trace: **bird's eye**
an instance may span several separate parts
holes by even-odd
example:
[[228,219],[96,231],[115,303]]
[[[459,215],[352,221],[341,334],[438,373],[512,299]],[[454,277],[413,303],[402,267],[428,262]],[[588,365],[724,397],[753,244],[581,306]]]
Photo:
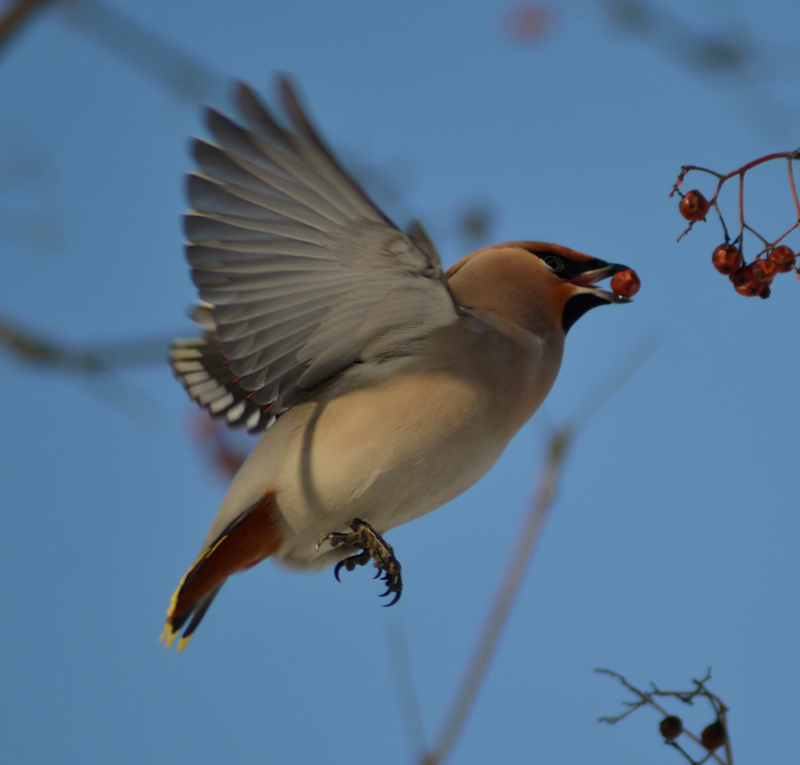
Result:
[[549,266],[553,271],[557,273],[563,271],[565,266],[562,260],[553,256],[549,256],[544,259],[545,264]]

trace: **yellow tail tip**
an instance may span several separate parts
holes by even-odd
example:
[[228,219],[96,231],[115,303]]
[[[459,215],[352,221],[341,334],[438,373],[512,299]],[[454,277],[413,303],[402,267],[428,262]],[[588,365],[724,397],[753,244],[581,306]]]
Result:
[[178,634],[172,627],[169,623],[167,623],[160,637],[159,642],[165,642],[165,650],[169,649],[176,638]]
[[182,652],[186,647],[191,639],[191,635],[185,636],[181,638],[178,644],[177,651]]

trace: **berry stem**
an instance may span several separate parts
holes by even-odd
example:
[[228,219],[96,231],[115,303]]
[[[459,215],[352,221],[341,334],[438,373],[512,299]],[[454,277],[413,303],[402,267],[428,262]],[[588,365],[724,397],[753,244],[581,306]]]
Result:
[[677,239],[676,242],[680,242],[683,237],[690,232],[693,227],[694,223],[694,221],[693,221],[689,223],[687,227],[681,234]]
[[771,243],[766,242],[757,232],[753,232],[766,244],[765,248],[758,253],[756,257],[757,258],[773,249],[793,231],[799,227],[800,221],[795,223],[783,234]]
[[767,249],[771,247],[771,243],[748,224],[744,223],[743,228],[749,231],[753,234],[759,239],[763,242]]
[[[744,260],[743,243],[743,234],[745,226],[743,197],[744,191],[744,179],[745,171],[742,171],[739,177],[740,178],[739,185],[739,217],[740,223],[739,248]],[[717,190],[718,191],[724,181],[720,181],[720,185]]]
[[727,245],[730,241],[730,236],[722,214],[717,202],[716,198],[713,198],[712,204],[717,213],[724,232],[725,242]]
[[793,153],[794,154],[787,159],[790,186],[797,213],[798,219],[800,222],[800,205],[793,175],[793,160],[800,158],[800,149]]

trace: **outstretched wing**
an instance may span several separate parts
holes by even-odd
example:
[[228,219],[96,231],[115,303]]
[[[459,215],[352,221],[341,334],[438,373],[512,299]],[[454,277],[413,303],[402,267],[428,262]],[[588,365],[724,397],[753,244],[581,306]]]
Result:
[[[372,359],[411,353],[415,341],[458,318],[459,310],[448,289],[436,250],[417,223],[405,234],[390,222],[340,166],[313,129],[286,77],[280,79],[280,94],[291,128],[282,128],[248,86],[239,84],[236,94],[243,126],[214,110],[207,111],[207,124],[216,142],[195,139],[192,150],[201,172],[188,176],[188,194],[193,209],[185,218],[187,256],[201,299],[212,305],[213,333],[208,337],[213,343],[191,357],[194,365],[186,387],[206,385],[200,402],[232,423],[258,430],[313,390],[368,354]],[[211,367],[226,365],[224,376],[203,365],[206,359]]]

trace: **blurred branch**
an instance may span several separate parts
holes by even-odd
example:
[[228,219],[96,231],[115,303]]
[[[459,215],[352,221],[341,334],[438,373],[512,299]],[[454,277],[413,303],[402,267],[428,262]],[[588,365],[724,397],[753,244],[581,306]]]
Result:
[[73,26],[163,86],[175,96],[192,104],[217,102],[224,98],[227,88],[228,80],[191,57],[141,24],[101,0],[62,0],[60,7],[63,17]]
[[499,641],[525,574],[529,566],[546,520],[555,498],[570,449],[579,430],[625,383],[638,369],[660,342],[660,337],[650,334],[643,338],[578,410],[579,414],[572,422],[551,431],[545,463],[538,490],[524,521],[515,546],[474,651],[438,739],[433,747],[421,761],[421,765],[439,765],[447,759],[464,727]]
[[601,383],[594,388],[577,409],[572,419],[576,431],[581,430],[608,401],[617,393],[644,363],[647,359],[665,340],[665,333],[660,330],[651,330],[640,338],[628,352],[624,358],[616,365]]
[[524,522],[518,541],[491,607],[481,635],[439,737],[432,750],[422,761],[423,765],[438,765],[446,760],[463,728],[495,651],[501,634],[541,533],[543,525],[553,502],[566,458],[575,434],[570,426],[565,426],[552,434],[548,448],[547,459],[537,495]]
[[641,0],[602,0],[612,21],[621,29],[652,42],[666,54],[691,67],[708,72],[740,73],[749,68],[756,58],[756,49],[750,40],[743,39],[742,33],[719,32],[713,33],[697,31],[673,13],[655,4]]
[[161,421],[160,411],[150,396],[138,387],[116,377],[114,373],[117,368],[140,366],[163,361],[167,354],[169,340],[156,338],[91,346],[84,349],[73,349],[16,327],[0,316],[0,346],[4,346],[10,355],[24,362],[61,373],[77,375],[95,396],[114,406],[125,411],[134,418],[149,425]]
[[208,68],[150,30],[101,0],[18,0],[0,19],[0,54],[9,42],[35,14],[48,6],[57,4],[62,16],[73,26],[165,87],[175,96],[192,104],[218,102],[223,101],[226,91],[227,79]]
[[13,4],[0,19],[0,53],[2,53],[13,37],[18,34],[26,23],[30,22],[34,14],[43,9],[44,6],[53,2],[53,0],[19,0]]
[[30,363],[48,366],[65,372],[102,373],[110,371],[112,367],[131,367],[163,362],[166,357],[170,340],[166,338],[150,338],[131,341],[94,345],[82,350],[69,348],[64,344],[57,343],[17,327],[0,316],[0,345],[4,346],[13,356]]
[[66,371],[97,372],[105,371],[106,367],[96,358],[89,354],[77,352],[14,327],[4,320],[0,318],[0,342],[11,354],[24,361],[59,368]]
[[389,631],[391,662],[403,719],[414,759],[422,758],[427,750],[426,745],[422,715],[413,680],[409,658],[406,636],[402,621],[397,620],[396,627]]
[[45,250],[54,250],[62,244],[64,236],[63,231],[58,219],[47,214],[10,212],[0,209],[0,226],[6,239],[10,242],[12,238],[26,245]]
[[526,2],[517,4],[508,9],[504,23],[504,35],[515,42],[522,44],[528,44],[538,42],[552,34],[557,18],[557,11],[550,5],[539,3]]
[[[737,7],[732,4],[716,4],[725,11],[717,13],[714,28],[703,28],[683,20],[667,3],[651,2],[647,0],[599,0],[614,26],[639,39],[671,60],[695,73],[708,78],[713,77],[717,85],[726,85],[735,89],[735,97],[740,106],[736,115],[761,131],[765,131],[775,140],[792,141],[793,124],[797,118],[797,111],[793,104],[786,104],[786,94],[770,87],[780,77],[797,78],[797,67],[792,65],[795,43],[791,39],[782,45],[773,40],[759,39],[747,20],[737,16]],[[695,3],[690,9],[695,15],[702,10]]]
[[[0,159],[0,200],[4,200],[0,212],[0,225],[7,240],[13,236],[37,247],[52,247],[61,242],[62,230],[54,211],[58,206],[56,201],[40,198],[50,185],[52,169],[40,151],[25,145],[24,141],[14,140],[9,141],[3,138]],[[25,198],[26,193],[32,194],[33,206],[39,210],[32,212],[20,210],[19,201]]]
[[192,407],[192,438],[199,447],[206,463],[212,466],[222,480],[228,483],[233,479],[247,457],[258,437],[249,435],[244,430],[232,431],[223,418],[214,418],[207,411]]
[[41,154],[27,147],[14,145],[6,147],[4,140],[3,154],[0,158],[0,197],[25,181],[30,181],[43,175],[47,164],[42,158]]

